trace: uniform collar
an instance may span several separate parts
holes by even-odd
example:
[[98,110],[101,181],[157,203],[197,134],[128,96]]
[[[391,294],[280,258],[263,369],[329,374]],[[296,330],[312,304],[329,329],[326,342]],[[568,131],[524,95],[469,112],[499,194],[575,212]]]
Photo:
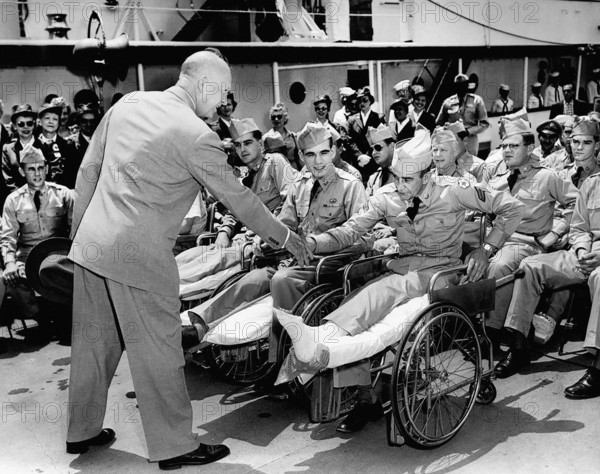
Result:
[[530,155],[530,159],[523,165],[517,168],[519,169],[521,175],[526,176],[530,175],[531,174],[537,169],[541,166],[538,158],[534,155]]
[[[20,193],[23,194],[28,194],[32,196],[34,195],[35,191],[30,188],[28,184],[24,184],[20,189]],[[46,181],[40,190],[39,188],[39,190],[43,196],[47,193],[48,185]]]
[[431,176],[428,182],[425,186],[417,196],[426,207],[430,206],[434,187],[435,183],[434,182],[433,176]]
[[594,157],[591,157],[593,158],[587,160],[587,161],[584,165],[580,165],[579,163],[575,161],[572,163],[572,167],[576,170],[581,166],[583,167],[583,172],[587,175],[592,174],[600,170],[600,167]]
[[[324,189],[328,188],[330,184],[338,179],[337,168],[333,166],[333,169],[331,173],[324,177],[318,180],[321,186]],[[312,176],[313,182],[314,182],[318,181],[313,177]]]

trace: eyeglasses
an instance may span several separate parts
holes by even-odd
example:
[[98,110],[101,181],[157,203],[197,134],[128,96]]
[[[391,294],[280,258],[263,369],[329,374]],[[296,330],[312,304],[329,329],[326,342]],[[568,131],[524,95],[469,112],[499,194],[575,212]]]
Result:
[[518,148],[522,146],[524,146],[524,144],[519,144],[505,143],[507,144],[502,144],[500,145],[500,149],[504,150],[509,149],[512,151],[514,151]]
[[19,127],[32,127],[34,123],[35,122],[31,120],[29,121],[25,121],[17,122],[17,124],[15,124]]
[[374,151],[380,152],[383,148],[383,145],[377,144],[376,144],[371,147]]
[[325,112],[323,111],[328,111],[328,108],[324,106],[322,107],[315,107],[314,110],[318,112],[320,111]]
[[365,103],[370,102],[370,98],[366,96],[364,96],[359,100],[363,103]]
[[273,115],[269,118],[271,118],[271,120],[283,120],[283,115]]

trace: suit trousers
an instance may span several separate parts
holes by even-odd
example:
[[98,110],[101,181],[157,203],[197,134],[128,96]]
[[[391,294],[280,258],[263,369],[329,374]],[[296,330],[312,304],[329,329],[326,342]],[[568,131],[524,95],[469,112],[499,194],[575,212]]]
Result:
[[[532,243],[510,242],[506,243],[491,260],[487,272],[487,277],[492,278],[499,279],[510,274],[516,270],[523,259],[543,253],[541,249],[531,238]],[[495,298],[496,299],[495,310],[490,312],[486,321],[486,325],[492,328],[499,329],[503,327],[511,300],[513,293],[513,283],[510,283],[497,288]]]
[[[72,356],[69,390],[69,409],[67,441],[76,442],[94,437],[101,431],[106,413],[107,393],[123,351],[127,350],[129,363],[145,436],[150,462],[182,455],[195,449],[200,444],[192,430],[193,412],[184,377],[184,358],[181,346],[180,302],[177,297],[161,296],[99,276],[80,266],[74,265]],[[114,412],[113,425],[124,422],[123,413]]]

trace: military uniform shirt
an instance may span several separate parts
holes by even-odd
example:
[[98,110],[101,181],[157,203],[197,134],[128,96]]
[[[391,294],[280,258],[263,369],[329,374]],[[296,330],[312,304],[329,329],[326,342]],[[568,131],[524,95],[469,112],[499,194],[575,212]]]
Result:
[[32,248],[40,242],[51,237],[68,237],[73,203],[73,196],[72,191],[65,187],[48,181],[41,190],[40,199],[41,206],[38,212],[34,203],[34,192],[25,185],[12,192],[5,201],[2,219],[2,229],[0,233],[0,244],[3,258],[5,263],[17,260],[24,263]]
[[[541,165],[535,159],[520,168],[520,174],[513,188],[509,192],[508,178],[512,172],[508,170],[489,181],[488,186],[492,189],[509,193],[526,205],[523,218],[516,231],[529,236],[542,236],[553,230],[560,238],[568,232],[573,209],[578,193],[577,189],[572,183],[561,178],[558,173]],[[561,204],[561,215],[555,218],[555,203]]]
[[446,257],[456,259],[460,258],[465,222],[465,210],[471,210],[497,214],[497,218],[493,228],[486,238],[486,242],[497,248],[501,247],[517,227],[523,212],[524,205],[507,194],[472,185],[466,179],[446,177],[442,185],[430,180],[418,196],[422,201],[413,222],[409,219],[405,207],[399,208],[395,189],[372,196],[365,209],[351,218],[343,225],[315,237],[317,253],[329,253],[347,246],[369,231],[383,218],[396,228],[396,235],[400,253],[409,256],[427,257],[431,260]]
[[[291,186],[296,179],[297,173],[288,162],[284,156],[278,153],[270,153],[265,155],[263,160],[256,171],[250,188],[259,198],[268,209],[276,214],[285,200]],[[218,229],[219,232],[224,231],[231,237],[240,231],[242,226],[238,219],[230,212],[223,217],[222,222]]]
[[[600,172],[600,166],[595,159],[591,159],[587,165],[582,167],[582,172],[580,173],[578,181],[576,185],[579,190],[583,184],[584,180],[593,175]],[[572,179],[575,174],[580,166],[576,161],[565,166],[564,169],[558,172],[559,176],[566,181],[573,182]]]
[[600,251],[600,174],[595,174],[584,181],[580,189],[580,195],[576,203],[571,224],[571,228],[569,238],[572,248],[576,251],[581,248],[587,252],[592,251]]
[[486,123],[484,125],[480,122],[487,122],[488,118],[486,108],[483,100],[479,95],[467,93],[461,107],[457,93],[444,100],[435,124],[442,126],[447,122],[453,123],[462,118],[465,127],[471,136],[480,133],[490,125]]
[[295,231],[301,229],[305,235],[313,233],[318,234],[340,225],[363,207],[366,202],[366,196],[364,188],[360,180],[338,168],[334,168],[334,172],[329,176],[320,180],[321,189],[310,202],[311,193],[315,180],[311,173],[307,171],[297,178],[291,189],[278,217],[286,226]]
[[571,156],[568,152],[566,148],[561,148],[556,151],[541,159],[539,163],[549,168],[558,171],[562,170],[570,164],[573,160]]

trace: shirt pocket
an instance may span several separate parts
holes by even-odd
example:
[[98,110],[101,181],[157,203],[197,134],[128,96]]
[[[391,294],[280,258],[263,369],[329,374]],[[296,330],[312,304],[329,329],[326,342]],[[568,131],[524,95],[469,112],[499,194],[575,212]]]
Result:
[[600,198],[595,199],[590,199],[587,205],[589,216],[589,220],[590,230],[596,230],[594,231],[600,230]]
[[45,208],[45,213],[48,217],[52,218],[65,216],[66,210],[64,206],[49,206]]
[[24,210],[22,211],[17,211],[17,220],[20,224],[25,225],[29,224],[33,222],[37,222],[38,219],[37,212],[33,210]]
[[516,197],[526,205],[528,209],[532,210],[538,207],[546,201],[546,197],[544,192],[534,189],[529,189],[521,187],[515,197]]
[[342,222],[346,220],[344,211],[344,207],[340,204],[336,203],[326,203],[319,207],[318,213],[319,217],[326,222],[331,223],[338,223]]

